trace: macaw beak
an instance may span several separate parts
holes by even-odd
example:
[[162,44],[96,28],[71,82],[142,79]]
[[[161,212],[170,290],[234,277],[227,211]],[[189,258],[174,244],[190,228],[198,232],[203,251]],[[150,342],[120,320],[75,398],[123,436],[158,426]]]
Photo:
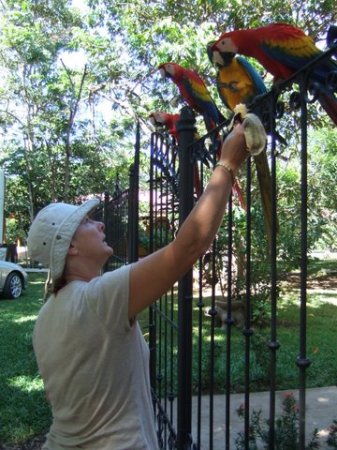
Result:
[[212,60],[213,64],[217,65],[217,66],[221,67],[225,65],[226,65],[224,59],[221,54],[218,50],[212,52]]
[[161,126],[163,125],[162,114],[159,112],[152,112],[149,116],[149,120],[152,125],[157,126]]
[[156,125],[156,121],[154,115],[151,114],[149,117],[149,122],[152,123],[150,124],[154,126]]
[[210,47],[211,51],[219,51],[218,47],[217,46],[217,41],[212,41],[214,42],[210,42]]
[[164,68],[160,68],[159,71],[162,79],[164,79],[167,75],[168,77],[168,75]]
[[214,49],[213,51],[213,46],[215,42],[216,41],[212,41],[208,43],[206,47],[207,54],[209,59],[211,63],[214,63],[213,57]]

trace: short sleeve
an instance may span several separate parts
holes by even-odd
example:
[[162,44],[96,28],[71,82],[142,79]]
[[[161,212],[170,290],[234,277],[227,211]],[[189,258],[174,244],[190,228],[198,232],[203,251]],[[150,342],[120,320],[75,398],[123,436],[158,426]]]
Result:
[[131,328],[128,316],[129,292],[130,273],[131,265],[127,265],[113,271],[104,273],[103,275],[94,279],[88,283],[86,295],[87,301],[89,305],[96,313],[102,323],[108,328],[112,328],[116,331],[125,332]]

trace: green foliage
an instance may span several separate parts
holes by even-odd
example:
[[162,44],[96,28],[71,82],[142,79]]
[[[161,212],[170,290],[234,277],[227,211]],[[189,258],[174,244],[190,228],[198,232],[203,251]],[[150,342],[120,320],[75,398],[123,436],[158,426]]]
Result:
[[336,449],[337,447],[337,420],[333,420],[333,422],[330,426],[329,428],[329,432],[327,442],[327,444],[331,447]]
[[[123,155],[119,160],[111,151],[113,141],[117,143],[121,136],[120,128],[114,126],[110,131],[105,122],[98,127],[96,115],[91,119],[85,111],[94,107],[91,84],[94,76],[86,66],[75,70],[62,60],[78,48],[84,37],[85,23],[78,13],[69,7],[69,1],[55,0],[47,5],[43,2],[20,1],[15,4],[2,5],[2,35],[0,41],[0,65],[5,68],[0,100],[0,112],[1,124],[7,132],[3,141],[0,156],[0,164],[5,170],[7,178],[6,215],[16,218],[16,224],[10,231],[17,229],[17,237],[22,236],[36,211],[45,204],[53,200],[75,201],[80,197],[95,193],[100,194],[110,187],[120,166],[124,166],[119,172],[127,175],[127,165],[132,155],[132,144],[126,142]],[[119,121],[124,133],[128,129],[133,132],[130,119],[125,118]],[[114,141],[110,138],[114,131],[116,136]]]
[[[133,153],[135,119],[140,121],[142,135],[141,182],[145,185],[147,178],[149,133],[148,114],[157,109],[175,112],[183,105],[176,102],[177,90],[173,83],[162,82],[156,69],[161,62],[176,61],[184,66],[197,69],[204,78],[224,115],[228,114],[217,95],[214,82],[215,70],[209,62],[205,49],[208,42],[227,30],[240,27],[252,27],[280,20],[296,24],[318,39],[324,39],[328,27],[334,20],[335,0],[309,1],[303,5],[301,1],[256,0],[244,5],[238,1],[150,2],[143,0],[128,2],[112,2],[108,0],[90,0],[85,10],[72,8],[69,1],[8,0],[1,3],[0,65],[3,75],[0,85],[0,127],[4,134],[0,148],[0,164],[7,174],[6,217],[15,216],[18,236],[24,235],[31,218],[41,206],[54,199],[72,201],[92,193],[100,194],[112,185],[118,172],[122,176],[122,186],[127,186],[128,169]],[[309,143],[310,164],[309,219],[309,245],[333,246],[336,221],[335,150],[336,132],[315,105],[309,105],[311,132]],[[296,114],[291,114],[287,105],[290,96],[285,92],[281,98],[285,103],[286,112],[277,125],[281,134],[287,139],[288,145],[280,148],[280,162],[278,168],[278,199],[280,227],[278,256],[288,262],[288,270],[298,265],[300,220],[298,197],[300,187]],[[255,256],[265,268],[268,254],[257,184],[253,179],[252,205],[253,237],[252,248]],[[238,257],[243,254],[244,243],[239,242],[240,234],[245,232],[244,218],[236,213],[234,238]],[[256,287],[263,278],[260,268],[253,277]],[[261,74],[265,72],[256,61],[252,61]],[[270,77],[265,77],[267,86],[271,85]],[[71,64],[79,56],[79,64]]]
[[[275,421],[275,448],[278,450],[295,450],[299,448],[299,415],[296,401],[292,393],[284,395],[282,403],[282,413]],[[254,450],[260,448],[258,445],[259,441],[263,443],[263,448],[265,449],[269,448],[269,429],[268,420],[261,418],[262,410],[256,411],[254,410],[251,415],[249,434],[249,449]],[[319,443],[317,442],[318,430],[314,430],[311,440],[305,447],[306,450],[310,450],[319,448]],[[243,432],[242,434],[241,431],[236,439],[236,450],[245,449]],[[238,415],[243,418],[245,414],[244,407],[238,409]]]

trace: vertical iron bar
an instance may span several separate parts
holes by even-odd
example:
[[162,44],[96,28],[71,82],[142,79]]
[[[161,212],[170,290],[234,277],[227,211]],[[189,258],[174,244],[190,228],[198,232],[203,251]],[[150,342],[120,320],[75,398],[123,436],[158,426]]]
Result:
[[[161,296],[157,301],[159,312],[156,316],[156,326],[158,334],[161,337],[157,343],[157,377],[156,375],[158,398],[161,404],[164,397],[163,396],[163,372],[162,374],[163,366],[163,355],[165,347],[165,342],[163,336],[163,319],[162,315],[164,296]],[[158,240],[158,247],[160,248],[163,244],[163,182],[163,173],[160,169],[158,171],[156,179],[161,180],[158,191],[159,191],[159,198],[156,203],[155,218],[156,239]],[[166,140],[162,139],[160,142],[160,155],[164,156],[164,150],[166,147]],[[163,429],[163,420],[161,417],[161,426]],[[163,439],[162,435],[160,439]]]
[[[150,168],[149,191],[149,253],[153,253],[154,249],[154,191],[155,187],[154,172],[154,154],[156,147],[158,139],[158,135],[153,133],[151,136],[151,143]],[[155,306],[156,305],[152,304],[149,309],[149,338],[150,360],[150,377],[151,387],[155,394],[156,392],[156,338],[155,315]]]
[[[199,260],[199,290],[198,303],[197,305],[199,309],[198,314],[198,384],[197,407],[197,449],[201,448],[201,432],[202,410],[202,367],[203,345],[203,309],[204,305],[203,298],[203,287],[202,283],[203,275],[203,261],[201,257]],[[202,193],[204,188],[204,175],[203,164],[200,164],[200,175],[201,187]]]
[[251,338],[253,334],[253,330],[251,328],[251,157],[247,161],[247,188],[246,192],[247,196],[247,205],[246,228],[246,311],[245,328],[243,332],[245,339],[245,396],[244,394],[245,401],[244,430],[245,428],[244,441],[245,450],[249,450],[250,420],[250,352]]
[[136,135],[135,150],[134,162],[130,168],[130,178],[129,205],[128,236],[128,247],[129,262],[134,262],[138,260],[138,254],[139,232],[138,224],[139,222],[139,168],[140,146],[140,125],[137,121]]
[[[270,384],[269,419],[269,439],[268,446],[269,450],[274,450],[275,446],[275,418],[276,386],[276,351],[280,346],[277,340],[277,219],[277,195],[276,162],[276,148],[275,133],[272,134],[271,153],[271,162],[272,196],[272,223],[270,251],[271,277],[271,321],[270,340],[268,344],[270,352]],[[271,119],[271,130],[275,130],[274,108],[270,113]],[[273,98],[272,100],[273,106],[276,104]]]
[[212,312],[211,319],[210,344],[210,349],[209,360],[210,358],[209,369],[210,373],[209,378],[210,379],[209,384],[209,450],[213,450],[213,433],[214,411],[214,369],[215,347],[214,348],[215,340],[215,284],[214,282],[216,274],[215,273],[215,263],[217,247],[214,239],[212,246],[212,273],[211,278],[212,282],[211,297],[211,305],[213,313]]
[[[192,399],[191,387],[192,369],[192,287],[193,280],[192,276],[192,269],[179,281],[178,292],[178,394],[177,437],[177,450],[187,450],[191,448],[191,421]],[[185,106],[181,111],[181,117],[177,124],[179,151],[180,172],[179,187],[179,224],[182,224],[190,212],[193,206],[193,166],[191,156],[192,146],[195,130],[195,118],[192,110]]]
[[[168,381],[169,355],[169,349],[168,345],[169,341],[169,332],[168,325],[169,327],[168,319],[169,297],[169,291],[165,295],[165,315],[164,340],[165,344],[164,351],[164,403],[165,413],[168,409],[168,390],[169,386]],[[169,184],[168,181],[165,185],[165,213],[164,222],[165,226],[164,231],[164,245],[167,245],[169,240],[169,229],[168,225],[169,221]],[[169,162],[169,153],[171,149],[170,145],[167,145],[167,151],[166,153],[167,159]],[[165,425],[164,440],[166,444],[167,441],[167,428]]]
[[[112,246],[112,241],[111,237],[112,233],[110,227],[110,223],[108,211],[109,196],[109,192],[107,189],[104,193],[104,197],[103,218],[105,227],[105,231],[107,239],[107,243],[111,246]],[[109,260],[104,264],[103,270],[105,273],[108,269],[109,265]]]
[[306,397],[306,370],[310,364],[310,360],[307,358],[306,351],[307,314],[307,102],[307,96],[304,79],[300,85],[301,93],[301,237],[301,263],[300,286],[300,336],[299,355],[296,362],[299,368],[299,450],[305,450],[305,419]]
[[204,302],[203,304],[202,283],[202,272],[203,274],[202,265],[202,260],[200,257],[199,262],[199,288],[198,303],[197,305],[199,309],[198,314],[198,379],[197,410],[197,448],[200,448],[201,444],[201,438],[202,402],[202,369],[203,341],[202,337],[203,317],[203,310]]
[[[177,346],[177,339],[175,331],[173,325],[175,318],[175,310],[176,298],[174,285],[171,290],[171,305],[170,318],[171,322],[170,347],[171,368],[170,371],[170,419],[173,423],[173,410],[174,406],[173,402],[175,397],[175,389],[174,376],[176,373],[176,369],[174,366],[174,362],[176,361],[175,350]],[[176,231],[176,215],[177,217],[176,204],[177,199],[176,196],[176,190],[172,188],[171,203],[171,222],[172,226],[171,233],[171,238],[173,241]],[[176,156],[177,152],[177,148],[176,143],[172,149],[172,156],[173,172],[176,173],[177,160]],[[171,181],[176,185],[176,178]]]
[[109,192],[107,189],[104,193],[104,205],[103,216],[106,233],[108,233],[110,237],[110,230],[108,228],[108,216],[107,211],[109,200]]
[[233,234],[233,222],[232,199],[232,192],[229,197],[228,210],[228,251],[227,274],[227,319],[226,334],[227,338],[226,343],[226,386],[225,425],[225,446],[226,450],[230,450],[230,416],[231,418],[230,409],[231,387],[231,344],[232,326],[234,322],[232,318],[232,256]]
[[129,185],[128,208],[128,228],[127,232],[128,236],[127,249],[127,259],[130,263],[133,262],[134,255],[135,251],[134,246],[134,234],[135,230],[134,211],[134,191],[135,165],[133,161],[129,168]]

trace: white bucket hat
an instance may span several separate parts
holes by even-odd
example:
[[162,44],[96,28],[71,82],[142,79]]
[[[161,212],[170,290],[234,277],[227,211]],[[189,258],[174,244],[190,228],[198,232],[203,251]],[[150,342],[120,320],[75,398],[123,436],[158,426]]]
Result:
[[28,253],[32,260],[37,261],[50,268],[50,279],[54,281],[62,275],[64,269],[67,252],[74,234],[82,220],[90,211],[98,205],[99,199],[91,199],[79,206],[63,203],[53,203],[48,205],[39,212],[33,221],[30,228],[27,239]]

